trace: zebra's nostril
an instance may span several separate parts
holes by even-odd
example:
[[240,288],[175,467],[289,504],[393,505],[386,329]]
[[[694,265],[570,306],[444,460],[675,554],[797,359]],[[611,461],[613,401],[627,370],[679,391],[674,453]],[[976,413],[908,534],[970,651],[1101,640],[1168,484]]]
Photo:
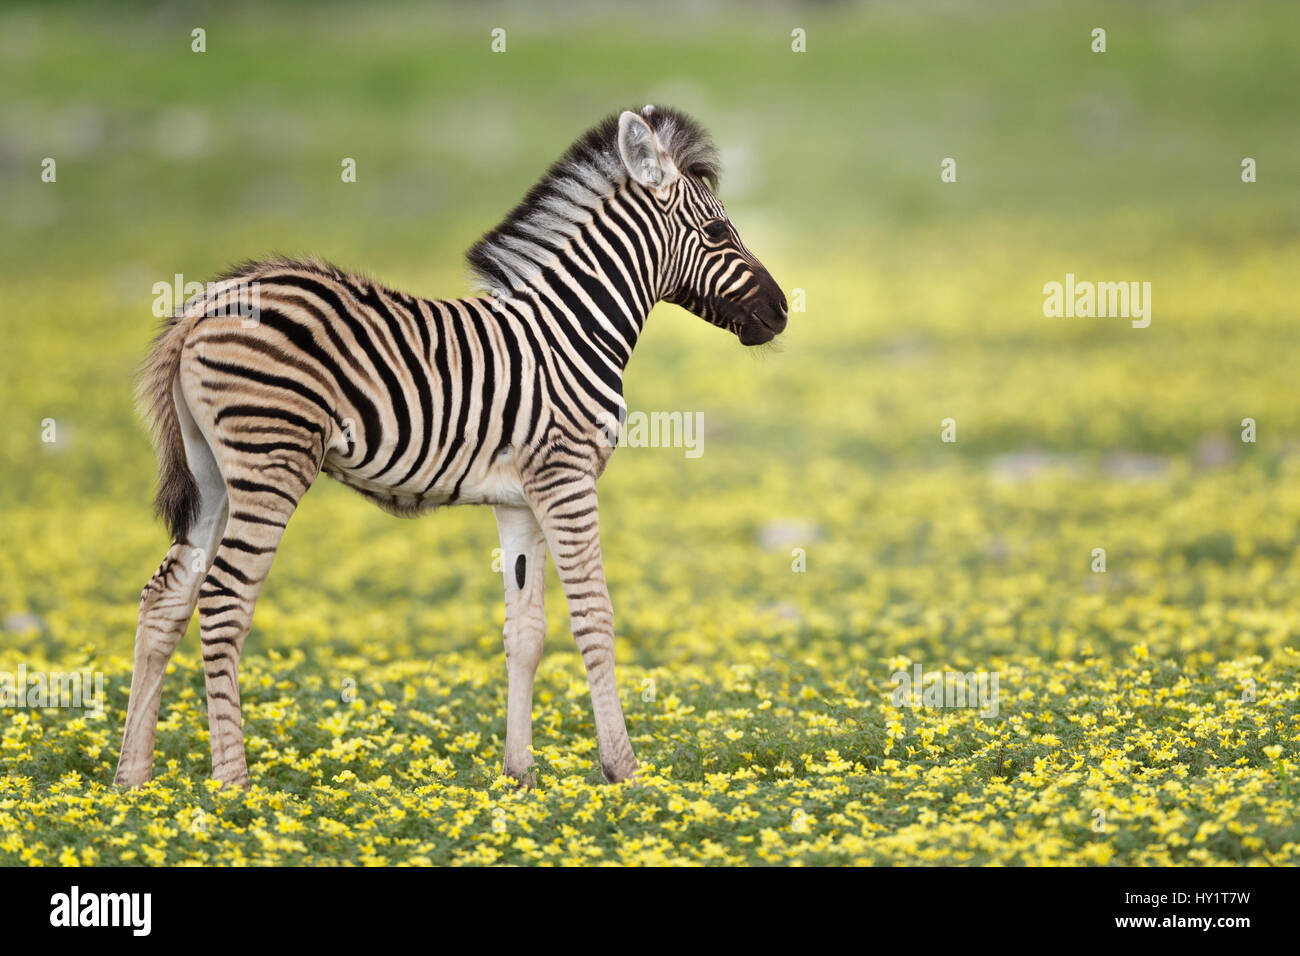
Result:
[[751,319],[759,325],[771,332],[778,333],[784,329],[787,323],[785,310],[780,311],[770,306],[760,312],[756,310],[751,313]]

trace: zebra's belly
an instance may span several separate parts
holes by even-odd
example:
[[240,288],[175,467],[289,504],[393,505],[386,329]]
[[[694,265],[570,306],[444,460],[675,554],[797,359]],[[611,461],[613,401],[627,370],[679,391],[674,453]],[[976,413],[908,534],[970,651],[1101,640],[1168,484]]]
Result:
[[451,476],[444,476],[429,487],[415,481],[397,486],[359,474],[327,457],[322,470],[327,475],[356,490],[388,511],[404,516],[413,516],[437,507],[455,504],[490,504],[526,506],[522,485],[513,457],[508,451],[489,462],[475,462],[467,471]]

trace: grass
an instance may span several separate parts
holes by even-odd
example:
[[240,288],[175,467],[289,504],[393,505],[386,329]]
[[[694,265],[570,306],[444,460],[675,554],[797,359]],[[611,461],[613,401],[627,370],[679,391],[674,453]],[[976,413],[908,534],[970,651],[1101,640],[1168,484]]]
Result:
[[[7,465],[0,486],[0,672],[89,669],[105,675],[105,713],[14,708],[0,716],[0,863],[790,863],[1183,865],[1296,863],[1300,459],[1294,278],[1299,273],[1295,26],[1285,3],[1239,6],[981,4],[923,11],[907,5],[679,9],[650,27],[611,13],[540,14],[524,8],[199,7],[185,14],[128,8],[13,6],[0,13],[4,218],[0,242],[0,447]],[[775,349],[752,353],[669,305],[657,309],[626,378],[631,409],[702,411],[705,450],[621,448],[601,482],[603,544],[617,621],[620,690],[644,773],[636,788],[600,786],[587,689],[554,576],[534,720],[542,786],[521,795],[499,777],[506,703],[496,531],[486,510],[458,508],[406,523],[323,481],[296,514],[261,600],[241,670],[253,788],[247,795],[211,789],[198,639],[191,632],[168,672],[154,783],[138,793],[112,791],[139,592],[168,543],[149,513],[154,459],[131,405],[131,376],[152,331],[152,285],[272,252],[319,255],[429,296],[464,292],[462,255],[583,128],[619,105],[650,101],[684,107],[714,131],[727,163],[721,194],[747,243],[806,304]],[[1153,282],[1152,323],[1043,317],[1042,285],[1065,276]],[[895,706],[892,674],[923,669],[999,674],[999,710]],[[1090,30],[1107,27],[1108,53],[1088,52]],[[794,26],[808,30],[808,54],[788,52]],[[357,158],[358,183],[339,182],[341,158]],[[188,52],[195,25],[207,28],[208,53]],[[1242,157],[1258,160],[1259,182],[1240,182]],[[957,183],[939,182],[940,160],[957,159]],[[507,29],[507,53],[489,53],[494,26]],[[57,183],[39,182],[43,157],[57,159]],[[956,420],[957,442],[939,440],[943,419]]]

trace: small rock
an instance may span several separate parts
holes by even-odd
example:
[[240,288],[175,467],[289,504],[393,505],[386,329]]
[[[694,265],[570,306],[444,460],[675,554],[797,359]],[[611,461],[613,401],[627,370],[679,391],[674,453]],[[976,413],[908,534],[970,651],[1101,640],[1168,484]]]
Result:
[[6,632],[13,633],[20,633],[34,630],[39,631],[43,629],[44,625],[43,620],[36,615],[25,613],[9,613],[4,619],[3,625]]
[[1197,446],[1193,456],[1194,465],[1203,469],[1215,469],[1225,467],[1231,463],[1236,457],[1236,449],[1232,443],[1221,435],[1210,435],[1202,439]]
[[1037,479],[1053,469],[1062,469],[1072,472],[1078,472],[1078,462],[1076,456],[1065,455],[1031,450],[1025,450],[993,456],[988,463],[988,470],[990,477],[1002,481],[1016,483]]
[[760,528],[758,535],[758,542],[761,547],[768,550],[775,550],[796,547],[805,547],[821,539],[822,531],[820,527],[810,522],[798,519],[778,519],[767,523]]
[[765,605],[760,610],[781,620],[800,622],[804,619],[800,608],[789,602],[780,602],[775,604]]
[[1126,452],[1109,455],[1102,462],[1101,469],[1104,474],[1124,480],[1139,481],[1159,479],[1165,476],[1170,465],[1167,458],[1151,454]]

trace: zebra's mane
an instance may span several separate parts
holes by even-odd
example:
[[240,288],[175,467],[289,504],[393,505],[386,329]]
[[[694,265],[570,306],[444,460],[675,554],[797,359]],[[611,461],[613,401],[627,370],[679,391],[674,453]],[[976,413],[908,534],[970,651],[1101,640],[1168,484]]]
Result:
[[[574,142],[498,226],[489,231],[468,250],[466,256],[476,287],[494,294],[522,286],[591,220],[593,211],[630,178],[620,156],[617,143],[620,112],[612,113]],[[671,109],[648,106],[638,112],[653,129],[669,157],[682,173],[696,176],[715,190],[721,172],[718,154],[707,132],[689,116]]]

